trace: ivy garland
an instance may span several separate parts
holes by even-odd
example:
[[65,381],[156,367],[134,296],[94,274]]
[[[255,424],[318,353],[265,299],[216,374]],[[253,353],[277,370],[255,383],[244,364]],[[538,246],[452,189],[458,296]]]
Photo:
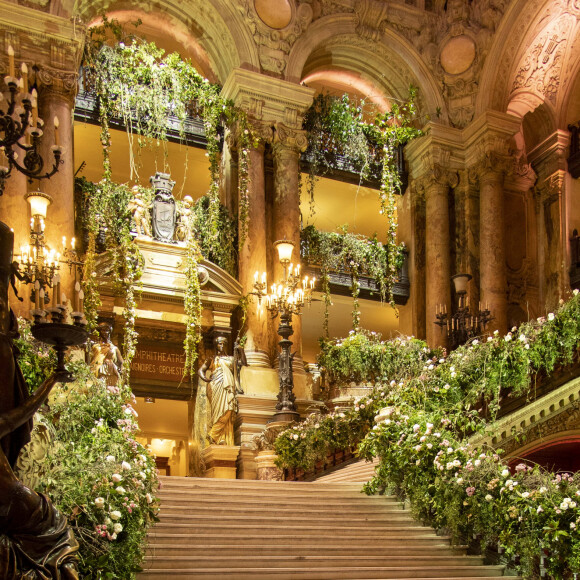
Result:
[[[361,181],[378,172],[380,176],[380,213],[385,215],[388,224],[386,250],[386,277],[384,282],[385,296],[394,307],[392,288],[398,274],[398,265],[401,248],[397,243],[397,227],[396,194],[400,193],[401,182],[396,161],[397,148],[423,133],[412,125],[416,115],[416,88],[410,87],[408,100],[402,103],[392,103],[390,111],[373,115],[371,121],[366,121],[371,114],[364,102],[353,102],[347,94],[339,98],[318,94],[306,115],[304,123],[308,141],[308,152],[311,162],[311,169],[308,185],[311,208],[313,210],[315,185],[317,178],[338,165],[346,166],[351,170],[359,173]],[[355,295],[355,310],[353,314],[353,324],[358,325],[357,299]],[[353,270],[353,289],[355,294],[359,274]]]
[[[393,280],[388,279],[393,271],[397,276],[403,264],[405,244],[397,245],[397,252],[394,257],[390,257],[387,246],[380,243],[376,236],[370,239],[358,234],[349,233],[345,225],[340,232],[321,232],[311,225],[303,229],[301,233],[301,251],[302,257],[308,264],[320,267],[321,283],[325,307],[323,326],[324,336],[328,337],[328,313],[331,302],[329,272],[334,271],[348,272],[352,278],[353,311],[352,316],[354,330],[359,329],[360,319],[360,307],[359,303],[360,285],[360,276],[365,275],[370,277],[377,283],[382,300],[386,299],[390,291]],[[390,258],[395,263],[391,266],[389,262]]]

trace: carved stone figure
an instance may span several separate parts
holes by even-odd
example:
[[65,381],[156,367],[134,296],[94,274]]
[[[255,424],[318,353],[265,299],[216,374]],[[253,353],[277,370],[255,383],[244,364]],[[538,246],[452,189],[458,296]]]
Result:
[[176,205],[172,192],[175,182],[170,180],[169,174],[157,172],[150,180],[155,190],[152,210],[153,222],[153,237],[157,240],[165,242],[173,242],[176,224]]
[[151,237],[152,234],[151,229],[151,222],[150,207],[145,201],[142,193],[138,186],[132,187],[133,197],[129,203],[128,207],[132,214],[137,234],[143,235]]
[[94,344],[92,348],[91,359],[91,368],[96,377],[104,379],[107,386],[116,386],[120,379],[123,363],[123,358],[120,351],[117,346],[113,344],[110,337],[112,329],[110,323],[102,322],[98,327],[100,342]]
[[188,224],[192,211],[193,204],[193,200],[191,196],[187,195],[184,198],[178,213],[177,224],[175,234],[177,241],[184,241],[187,239],[188,229]]
[[[200,368],[198,372],[199,378],[207,383],[207,395],[210,407],[211,423],[208,427],[207,437],[210,443],[217,444],[234,445],[234,421],[238,406],[236,394],[243,392],[240,383],[240,374],[241,366],[248,365],[243,347],[236,343],[234,347],[234,356],[226,355],[225,350],[227,339],[223,336],[218,336],[214,341],[216,353],[213,359],[207,359]],[[209,369],[211,374],[209,379],[205,376]]]
[[0,385],[0,578],[6,580],[37,579],[78,580],[76,557],[78,545],[64,515],[55,508],[47,496],[35,492],[19,481],[13,471],[19,452],[29,439],[33,415],[45,400],[55,383],[69,380],[68,372],[58,372],[43,382],[30,397],[16,358],[17,351],[12,341],[18,333],[16,320],[8,305],[8,290],[10,279],[14,236],[6,224],[0,222],[0,367],[2,371],[2,381]]

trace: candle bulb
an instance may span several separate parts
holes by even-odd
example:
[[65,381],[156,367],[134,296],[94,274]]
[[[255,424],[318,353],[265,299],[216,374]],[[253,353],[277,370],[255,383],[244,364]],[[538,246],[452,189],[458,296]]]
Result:
[[262,275],[262,283],[266,288],[267,284],[267,281],[266,272],[263,272]]
[[57,305],[58,305],[62,304],[61,299],[61,288],[60,275],[56,274],[56,282],[57,280],[56,287],[56,301]]
[[45,297],[45,292],[43,288],[42,287],[39,291],[39,304],[41,309],[45,308],[44,307]]
[[81,289],[79,293],[79,312],[83,312],[84,293],[82,289]]
[[66,236],[63,236],[62,241],[63,248],[66,249]]
[[31,102],[32,106],[32,114],[31,127],[34,129],[38,128],[37,127],[37,119],[38,115],[37,102],[37,93],[36,89],[33,89],[31,94],[32,100]]
[[58,146],[60,145],[59,138],[59,128],[60,124],[58,116],[54,116],[53,122],[54,124],[54,137],[55,145]]
[[53,291],[52,296],[52,307],[55,308],[57,303],[56,301],[57,295],[56,297],[57,277],[59,275],[54,275],[52,281],[52,287]]
[[22,79],[21,77],[22,83],[21,88],[24,95],[28,94],[28,68],[26,64],[27,63],[22,63],[21,67],[22,77]]
[[14,77],[15,77],[14,55],[14,51],[12,46],[10,45],[9,44],[7,51],[9,59],[9,76]]
[[36,280],[34,284],[35,307],[38,310],[40,306],[40,298],[39,293],[40,289],[40,285],[38,280]]
[[80,283],[77,281],[75,284],[74,303],[73,310],[75,311],[79,311],[79,294],[81,289],[80,287]]
[[71,247],[74,252],[75,248],[76,240],[74,236],[71,240]]

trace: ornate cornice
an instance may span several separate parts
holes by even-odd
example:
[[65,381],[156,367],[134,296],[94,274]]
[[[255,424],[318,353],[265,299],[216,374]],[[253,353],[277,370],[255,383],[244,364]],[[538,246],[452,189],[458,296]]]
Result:
[[379,42],[381,35],[381,24],[387,17],[389,6],[387,3],[376,0],[356,0],[355,5],[355,12],[356,32],[362,37],[373,42]]

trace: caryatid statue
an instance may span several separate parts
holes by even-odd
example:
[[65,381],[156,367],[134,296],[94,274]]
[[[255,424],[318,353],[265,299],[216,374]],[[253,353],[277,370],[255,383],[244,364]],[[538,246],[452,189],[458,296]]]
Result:
[[[208,384],[207,395],[210,406],[211,423],[208,427],[207,439],[212,444],[234,445],[234,427],[235,415],[238,409],[236,394],[241,393],[240,374],[241,366],[248,365],[243,347],[236,342],[233,356],[227,355],[225,349],[228,340],[223,336],[217,336],[214,341],[216,351],[214,357],[205,361],[198,371],[199,378]],[[211,372],[209,380],[206,376],[208,370]]]

